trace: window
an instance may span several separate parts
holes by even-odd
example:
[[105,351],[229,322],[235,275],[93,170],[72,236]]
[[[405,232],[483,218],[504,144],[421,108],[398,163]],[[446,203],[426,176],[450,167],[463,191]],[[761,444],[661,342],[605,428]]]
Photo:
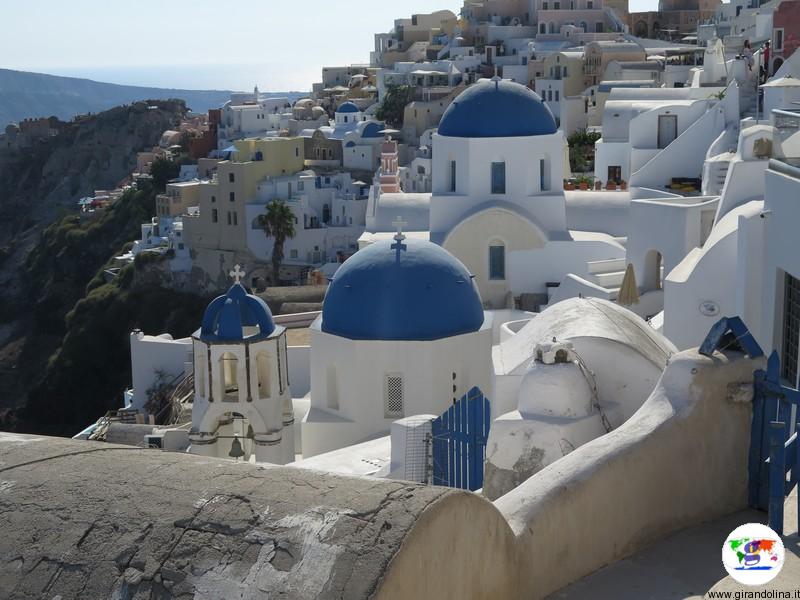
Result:
[[539,160],[540,182],[540,191],[549,191],[549,184],[548,161],[544,158]]
[[216,209],[212,209],[211,213],[211,217],[212,223],[217,223],[218,221],[218,210]]
[[232,183],[235,181],[235,177],[234,173],[229,173],[229,182]]
[[387,374],[385,378],[385,418],[402,418],[404,415],[404,389],[402,376],[397,374]]
[[450,161],[450,171],[449,192],[456,192],[456,187],[457,179],[456,181],[457,170],[456,161],[452,160],[454,161]]
[[489,246],[489,280],[505,280],[505,247],[500,243]]
[[491,166],[491,194],[506,194],[506,177],[505,162],[493,162]]
[[298,157],[299,157],[299,149],[297,146],[295,149],[295,156]]
[[784,49],[784,28],[779,28],[774,30],[774,37],[773,35],[774,43],[774,50],[777,52],[782,52]]
[[211,203],[215,203],[216,201],[216,197],[217,196],[213,195],[211,197]]
[[559,92],[557,89],[555,92],[555,101],[558,102],[559,100]]
[[231,211],[228,211],[227,214],[227,223],[229,226],[232,225],[232,215]]
[[238,225],[238,214],[235,210],[233,213],[233,224],[234,226]]
[[229,197],[230,202],[235,202],[235,194],[234,192],[230,192]]
[[800,280],[796,279],[787,273],[785,277],[785,285],[783,314],[782,366],[782,377],[788,381],[789,385],[793,387],[797,385],[798,367],[798,348],[800,344]]
[[592,10],[593,8],[593,2],[592,0],[588,0],[587,3],[587,8],[588,10]]
[[178,245],[178,249],[180,250],[184,250],[184,245],[183,243],[179,243]]
[[296,249],[291,249],[290,252],[290,258],[295,259],[299,258],[298,257],[298,250]]

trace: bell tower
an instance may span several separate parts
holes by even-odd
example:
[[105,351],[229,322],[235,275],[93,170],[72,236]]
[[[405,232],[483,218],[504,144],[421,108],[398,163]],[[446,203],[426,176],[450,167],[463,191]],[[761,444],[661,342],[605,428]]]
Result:
[[206,309],[201,328],[193,335],[195,391],[190,436],[190,452],[206,456],[250,460],[285,465],[294,460],[293,409],[288,377],[287,341],[285,328],[275,325],[268,307],[262,299],[247,293],[241,281],[245,274],[237,264],[230,274],[235,281],[226,294],[215,299]]

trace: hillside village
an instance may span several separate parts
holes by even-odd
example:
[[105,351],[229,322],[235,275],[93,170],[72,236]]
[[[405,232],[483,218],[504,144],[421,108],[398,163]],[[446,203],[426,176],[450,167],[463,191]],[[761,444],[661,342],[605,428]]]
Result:
[[[736,587],[716,563],[689,582],[660,562],[645,587],[627,596],[586,592],[594,576],[690,530],[699,538],[731,517],[767,520],[788,549],[780,590],[800,586],[797,522],[800,445],[796,413],[800,402],[800,256],[792,247],[800,216],[800,0],[662,1],[657,12],[630,13],[626,0],[468,0],[458,15],[446,10],[397,19],[388,33],[376,33],[369,63],[325,67],[309,95],[296,101],[252,92],[234,92],[221,108],[183,116],[138,162],[122,186],[81,198],[74,210],[87,222],[100,218],[127,192],[172,172],[138,238],[103,270],[107,282],[127,277],[127,265],[148,265],[175,294],[215,295],[190,337],[137,329],[130,333],[131,383],[114,409],[69,440],[48,441],[62,469],[29,467],[27,460],[46,460],[43,438],[0,436],[1,471],[19,468],[19,503],[64,481],[92,500],[74,513],[93,526],[69,529],[81,541],[117,521],[97,511],[98,488],[109,484],[122,496],[140,486],[176,489],[159,507],[115,507],[127,528],[98,542],[103,555],[124,554],[110,575],[90,580],[96,597],[132,592],[219,597],[275,592],[294,598],[421,598],[668,597],[673,584],[688,596]],[[26,516],[27,546],[0,539],[0,553],[19,554],[23,565],[46,556],[49,521]],[[24,147],[53,134],[50,120],[8,126],[0,148]],[[85,575],[98,573],[102,553],[84,560],[65,537],[58,548]],[[76,585],[58,570],[42,592],[75,596]],[[22,566],[0,581],[31,588],[43,577]]]

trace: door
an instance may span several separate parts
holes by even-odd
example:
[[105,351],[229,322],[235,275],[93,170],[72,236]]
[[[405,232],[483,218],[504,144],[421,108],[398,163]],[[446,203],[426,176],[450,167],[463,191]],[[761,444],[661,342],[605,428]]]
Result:
[[658,120],[658,148],[661,149],[665,148],[677,138],[677,115],[659,115]]
[[621,183],[621,166],[608,166],[608,177],[607,181],[612,182],[619,184]]

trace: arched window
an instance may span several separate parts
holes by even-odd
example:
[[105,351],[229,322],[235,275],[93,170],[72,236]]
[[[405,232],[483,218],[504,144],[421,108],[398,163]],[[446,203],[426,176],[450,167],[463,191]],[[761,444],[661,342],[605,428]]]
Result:
[[506,280],[506,274],[505,251],[505,244],[501,241],[497,240],[490,243],[488,254],[489,266],[489,280]]
[[232,353],[223,353],[220,359],[221,367],[220,372],[221,372],[223,388],[223,401],[235,402],[238,401],[239,384],[238,377],[238,358]]
[[204,352],[198,355],[195,361],[196,363],[194,376],[195,378],[195,385],[198,396],[204,399],[207,395],[206,386],[206,365],[205,367],[206,356]]
[[547,27],[546,23],[540,23],[539,28],[539,33],[542,34],[546,34],[547,32]]
[[260,399],[271,398],[271,373],[269,355],[266,351],[262,351],[257,354],[256,360],[257,364],[258,388],[259,392],[258,393]]

